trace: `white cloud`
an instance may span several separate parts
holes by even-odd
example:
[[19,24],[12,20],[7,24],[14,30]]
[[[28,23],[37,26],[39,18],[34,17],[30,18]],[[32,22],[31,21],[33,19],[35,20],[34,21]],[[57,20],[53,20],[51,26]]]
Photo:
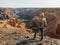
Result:
[[4,1],[6,0],[1,0],[0,3],[0,7],[10,7],[14,8],[19,7],[17,8],[28,7],[39,7],[37,8],[46,7],[60,7],[60,0],[8,0]]

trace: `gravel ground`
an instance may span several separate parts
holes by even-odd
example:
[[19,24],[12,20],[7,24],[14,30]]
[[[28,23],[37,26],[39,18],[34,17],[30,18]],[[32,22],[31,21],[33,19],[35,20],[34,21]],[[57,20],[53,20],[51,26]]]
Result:
[[39,41],[40,37],[38,36],[37,35],[36,40],[29,40],[33,38],[33,34],[31,34],[24,30],[22,31],[18,29],[1,29],[0,27],[0,45],[49,45],[53,44],[54,45],[60,45],[59,42],[60,44],[60,39],[56,39],[48,37],[49,36],[44,36],[44,40],[43,41]]

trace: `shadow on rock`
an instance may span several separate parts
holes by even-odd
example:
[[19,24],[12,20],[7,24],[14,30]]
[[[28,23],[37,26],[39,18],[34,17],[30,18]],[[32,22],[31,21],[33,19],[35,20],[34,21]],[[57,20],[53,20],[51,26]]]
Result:
[[29,40],[24,40],[20,42],[15,45],[25,45],[29,43]]
[[34,40],[24,40],[22,41],[21,41],[15,45],[25,45],[31,43],[36,42],[36,43],[40,41]]

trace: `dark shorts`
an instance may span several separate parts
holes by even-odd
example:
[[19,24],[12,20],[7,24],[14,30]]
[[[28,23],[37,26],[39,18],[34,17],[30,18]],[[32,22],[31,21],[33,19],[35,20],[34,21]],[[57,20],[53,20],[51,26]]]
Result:
[[36,27],[31,28],[33,29],[33,32],[38,32],[40,29]]
[[32,28],[34,32],[37,32],[43,30],[43,28],[34,27]]

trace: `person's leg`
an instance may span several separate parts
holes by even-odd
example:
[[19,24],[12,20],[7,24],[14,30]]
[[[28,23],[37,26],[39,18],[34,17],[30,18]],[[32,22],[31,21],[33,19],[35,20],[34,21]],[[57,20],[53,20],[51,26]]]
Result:
[[43,40],[44,32],[43,33],[43,28],[40,29],[41,33],[41,37],[40,41]]
[[33,39],[34,41],[36,37],[36,35],[39,30],[38,28],[33,29],[35,30],[34,36]]
[[33,40],[35,40],[37,32],[35,31],[34,35]]

